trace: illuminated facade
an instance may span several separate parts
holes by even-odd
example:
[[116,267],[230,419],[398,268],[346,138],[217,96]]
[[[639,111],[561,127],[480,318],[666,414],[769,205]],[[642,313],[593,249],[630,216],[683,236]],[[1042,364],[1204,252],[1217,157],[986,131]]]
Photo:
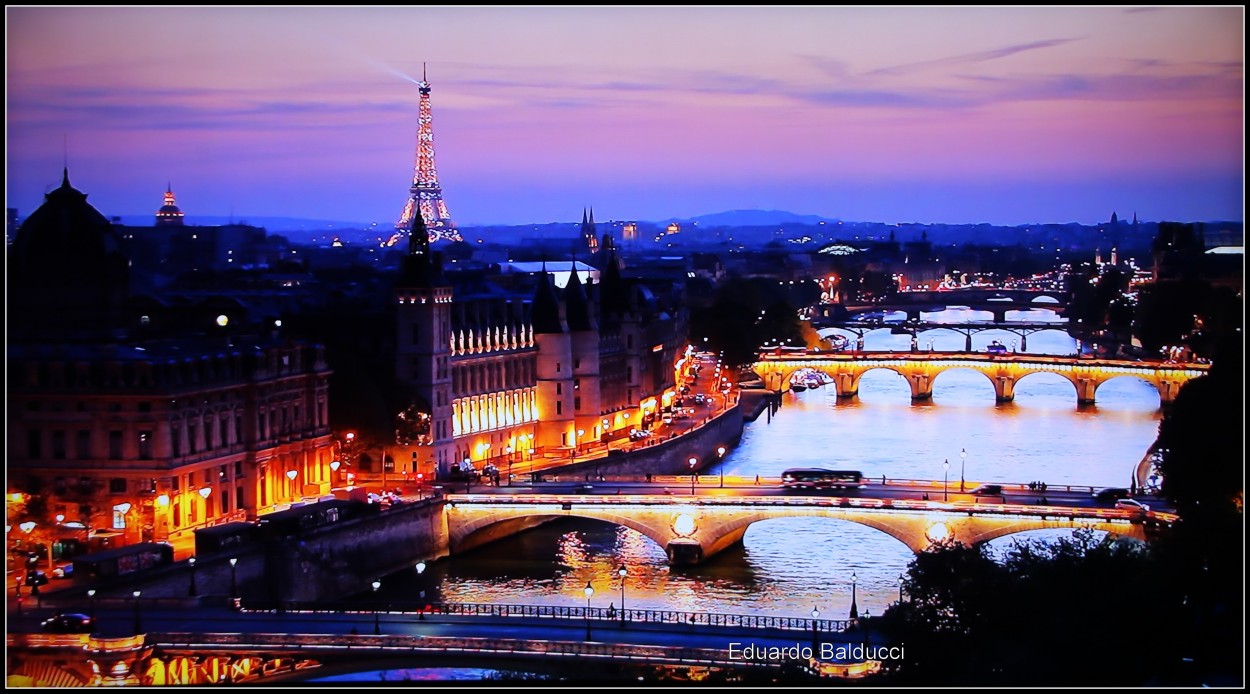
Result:
[[412,226],[413,219],[418,213],[433,239],[462,240],[451,219],[444,201],[436,167],[432,127],[432,114],[430,98],[430,86],[424,75],[420,84],[419,120],[414,175],[408,200],[396,225],[396,229],[401,232],[409,230]]
[[565,458],[645,425],[672,398],[676,363],[685,341],[684,320],[658,308],[644,290],[625,283],[611,246],[599,283],[587,287],[575,271],[562,291],[557,289],[546,271],[537,273],[535,289],[525,292],[450,282],[429,250],[428,236],[418,226],[410,236],[410,249],[394,293],[397,304],[396,375],[414,409],[429,413],[429,426],[413,445],[399,448],[397,460],[410,459],[416,467],[396,472],[444,475],[465,460],[479,469],[487,462],[504,469],[536,457]]
[[192,337],[140,336],[125,329],[124,308],[129,298],[128,264],[117,237],[119,232],[73,188],[65,181],[21,227],[13,248],[12,311],[8,348],[7,471],[10,512],[35,523],[39,542],[77,540],[93,547],[186,537],[196,528],[230,519],[251,518],[285,503],[328,492],[332,448],[327,419],[328,370],[321,347],[241,334],[221,321],[219,334]]

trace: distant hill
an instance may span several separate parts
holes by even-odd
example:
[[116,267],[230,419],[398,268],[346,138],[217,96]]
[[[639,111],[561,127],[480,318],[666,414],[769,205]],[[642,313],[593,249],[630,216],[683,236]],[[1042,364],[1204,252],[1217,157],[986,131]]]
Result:
[[813,215],[801,215],[781,210],[735,210],[698,216],[686,219],[668,219],[661,222],[665,224],[672,221],[695,224],[701,227],[722,227],[763,226],[789,224],[817,224],[821,222],[835,222],[839,220]]

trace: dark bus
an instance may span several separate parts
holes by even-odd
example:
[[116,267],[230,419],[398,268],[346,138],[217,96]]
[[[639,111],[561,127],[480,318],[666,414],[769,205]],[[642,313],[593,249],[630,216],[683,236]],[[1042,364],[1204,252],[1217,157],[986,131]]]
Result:
[[219,525],[196,529],[194,532],[196,555],[208,555],[219,552],[238,551],[254,543],[259,537],[259,526],[253,522],[240,521],[226,523]]
[[172,564],[173,560],[173,546],[168,544],[147,542],[124,546],[95,553],[75,557],[73,561],[73,573],[75,577],[84,577],[94,580],[108,579],[133,573],[156,566]]
[[857,489],[862,487],[865,483],[862,473],[858,471],[843,471],[818,468],[796,468],[784,471],[782,475],[782,487],[786,489]]

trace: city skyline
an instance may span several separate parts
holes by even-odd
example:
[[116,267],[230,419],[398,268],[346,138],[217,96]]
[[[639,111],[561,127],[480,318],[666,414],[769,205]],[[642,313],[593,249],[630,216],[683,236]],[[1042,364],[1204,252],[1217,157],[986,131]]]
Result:
[[1110,217],[1186,221],[1243,219],[1244,8],[1042,8],[484,8],[9,8],[8,15],[6,205],[28,215],[60,181],[62,165],[105,215],[154,213],[168,184],[187,215],[286,216],[393,224],[412,177],[421,66],[428,65],[440,179],[451,217],[462,225],[575,221],[582,207],[594,206],[598,220],[688,217],[734,209],[776,209],[855,221],[1018,224],[1104,221]]

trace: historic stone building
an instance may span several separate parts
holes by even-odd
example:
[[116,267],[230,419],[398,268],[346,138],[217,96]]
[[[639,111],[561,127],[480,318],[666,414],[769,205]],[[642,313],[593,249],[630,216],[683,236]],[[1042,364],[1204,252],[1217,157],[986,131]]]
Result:
[[255,335],[225,319],[196,333],[128,329],[129,267],[115,228],[70,185],[67,172],[64,181],[21,226],[10,252],[6,476],[10,525],[35,522],[26,540],[53,543],[54,554],[76,542],[93,546],[185,538],[196,528],[230,519],[251,518],[290,501],[329,492],[333,449],[327,414],[329,368],[319,346],[281,340],[271,333]]

